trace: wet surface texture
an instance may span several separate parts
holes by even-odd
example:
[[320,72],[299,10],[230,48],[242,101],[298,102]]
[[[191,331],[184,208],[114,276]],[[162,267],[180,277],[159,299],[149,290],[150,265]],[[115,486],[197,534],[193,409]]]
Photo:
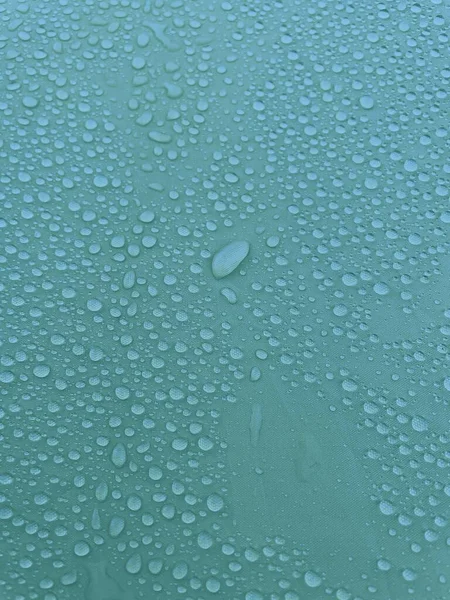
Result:
[[0,394],[0,600],[449,600],[450,425],[449,178],[449,7],[446,0],[420,2],[225,2],[145,0],[0,2]]

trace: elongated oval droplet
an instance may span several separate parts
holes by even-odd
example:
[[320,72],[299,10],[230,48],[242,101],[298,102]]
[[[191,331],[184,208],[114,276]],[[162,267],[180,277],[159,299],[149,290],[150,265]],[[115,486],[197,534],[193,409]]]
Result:
[[95,495],[98,501],[102,502],[105,501],[108,495],[108,485],[103,481],[98,484],[98,485],[95,492]]
[[218,279],[225,277],[230,274],[239,266],[249,253],[250,247],[249,243],[246,241],[234,241],[227,245],[217,252],[213,258],[212,265],[212,274]]
[[101,529],[101,525],[100,516],[98,509],[94,509],[93,512],[91,519],[91,525],[94,530],[99,530]]
[[254,382],[258,381],[261,377],[261,372],[259,368],[255,366],[253,367],[252,368],[250,374],[250,378],[252,382]]
[[125,447],[122,443],[118,443],[113,449],[112,452],[111,459],[114,465],[119,468],[124,466],[124,465],[126,461],[126,451]]
[[123,278],[123,285],[125,289],[130,289],[134,286],[135,282],[135,272],[133,271],[130,271],[126,272]]
[[125,527],[125,521],[122,517],[114,516],[113,516],[110,522],[109,527],[109,532],[110,536],[114,538],[119,536]]

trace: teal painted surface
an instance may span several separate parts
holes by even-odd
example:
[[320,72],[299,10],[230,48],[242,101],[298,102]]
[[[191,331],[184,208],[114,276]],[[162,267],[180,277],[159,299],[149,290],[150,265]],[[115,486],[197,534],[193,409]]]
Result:
[[449,4],[445,1],[378,3],[323,2],[55,1],[22,3],[0,2],[0,195],[1,341],[0,600],[210,600],[450,600],[449,267]]

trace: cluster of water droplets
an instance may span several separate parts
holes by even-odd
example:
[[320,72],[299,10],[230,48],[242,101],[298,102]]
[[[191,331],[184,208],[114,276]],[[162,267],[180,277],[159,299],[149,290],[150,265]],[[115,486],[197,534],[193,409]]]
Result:
[[[0,94],[1,370],[0,596],[8,600],[137,600],[141,598],[254,600],[447,598],[450,575],[442,557],[449,549],[449,358],[450,312],[447,283],[449,266],[448,8],[438,0],[425,3],[277,2],[61,1],[53,3],[6,2],[0,5]],[[277,443],[282,447],[278,473],[269,460]],[[352,517],[359,524],[361,540],[345,532]]]

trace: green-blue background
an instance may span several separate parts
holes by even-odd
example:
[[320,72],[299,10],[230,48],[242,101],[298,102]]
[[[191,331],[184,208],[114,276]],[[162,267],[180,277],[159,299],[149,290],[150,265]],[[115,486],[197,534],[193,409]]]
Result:
[[449,3],[445,0],[415,2],[285,1],[12,1],[0,1],[0,199],[1,339],[0,600],[320,600],[450,600],[449,505],[450,501],[449,234]]

